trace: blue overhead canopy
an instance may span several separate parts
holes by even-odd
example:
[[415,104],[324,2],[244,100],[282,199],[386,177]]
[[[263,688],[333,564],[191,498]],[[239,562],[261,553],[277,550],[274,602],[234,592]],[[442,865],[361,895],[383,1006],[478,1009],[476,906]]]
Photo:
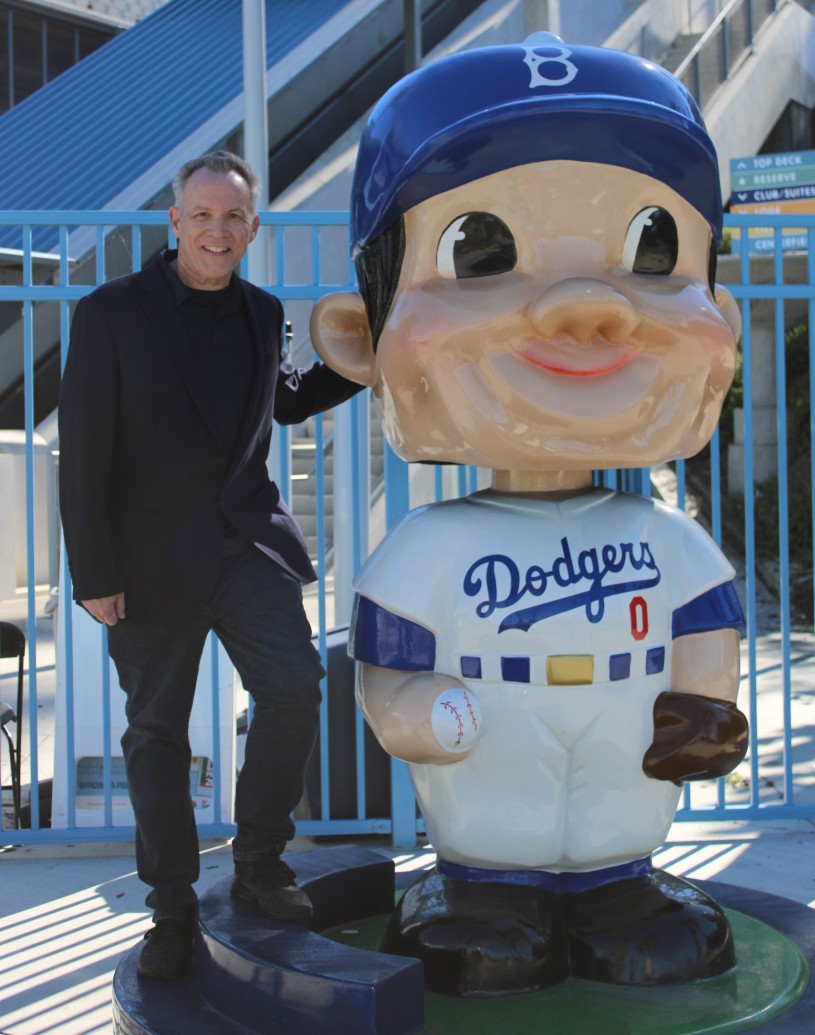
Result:
[[[4,209],[66,209],[141,208],[169,182],[176,167],[188,158],[215,145],[242,122],[242,0],[171,0],[0,117],[0,153],[3,157],[3,175],[0,179],[0,207]],[[348,4],[346,0],[266,0],[267,69],[294,55],[297,47]]]

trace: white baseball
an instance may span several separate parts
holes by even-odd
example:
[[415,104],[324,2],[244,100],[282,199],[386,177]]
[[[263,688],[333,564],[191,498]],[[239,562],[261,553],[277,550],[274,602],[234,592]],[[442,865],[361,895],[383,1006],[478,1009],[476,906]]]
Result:
[[432,706],[431,723],[433,731],[440,745],[448,751],[456,753],[468,751],[475,742],[481,727],[481,710],[477,699],[472,692],[461,688],[452,688],[439,694]]

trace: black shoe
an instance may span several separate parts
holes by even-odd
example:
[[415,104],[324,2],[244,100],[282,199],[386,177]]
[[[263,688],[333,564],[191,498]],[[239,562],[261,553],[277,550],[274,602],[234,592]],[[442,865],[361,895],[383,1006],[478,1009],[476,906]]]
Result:
[[719,975],[732,968],[736,962],[730,926],[724,912],[710,897],[688,882],[655,868],[648,876],[621,881],[588,891],[563,896],[563,913],[569,937],[573,977],[621,985],[645,986],[682,984]]
[[168,979],[177,979],[191,972],[194,967],[196,923],[173,918],[159,919],[152,929],[145,934],[146,943],[143,947],[138,959],[137,968],[139,974],[146,977]]
[[262,914],[272,919],[303,924],[308,924],[313,917],[313,907],[307,893],[296,885],[295,873],[276,853],[261,859],[250,862],[235,861],[235,877],[230,890],[233,896],[253,903]]
[[528,887],[507,884],[463,882],[429,871],[410,886],[392,914],[380,947],[381,952],[418,958],[423,962],[426,988],[433,992],[463,997],[497,997],[547,989],[568,978],[568,946],[559,924],[557,896]]

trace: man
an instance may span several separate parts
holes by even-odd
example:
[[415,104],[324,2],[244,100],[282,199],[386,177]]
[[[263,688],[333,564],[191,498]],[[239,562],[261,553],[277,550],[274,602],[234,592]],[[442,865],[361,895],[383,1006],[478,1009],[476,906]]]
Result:
[[483,996],[544,989],[571,976],[626,985],[678,983],[718,975],[734,965],[733,939],[724,913],[706,895],[650,865],[673,820],[682,781],[718,777],[738,765],[747,747],[747,722],[736,706],[742,614],[727,561],[701,527],[658,501],[593,487],[593,469],[644,466],[695,454],[709,441],[733,374],[740,320],[734,300],[714,279],[722,212],[715,151],[691,97],[670,74],[626,53],[574,46],[543,33],[519,45],[476,49],[435,61],[395,86],[376,107],[360,144],[352,192],[352,239],[362,293],[327,296],[314,309],[311,335],[321,356],[340,372],[375,387],[388,440],[404,460],[466,463],[493,469],[492,489],[411,511],[389,534],[360,571],[349,648],[358,662],[358,697],[366,718],[386,750],[407,762],[438,861],[401,898],[381,947],[424,960],[427,987],[448,994]]
[[221,150],[186,163],[174,179],[175,203],[168,213],[179,247],[156,258],[143,270],[100,286],[77,305],[60,397],[61,510],[75,599],[108,630],[109,649],[125,692],[128,725],[122,743],[135,822],[139,877],[149,885],[154,924],[139,960],[142,975],[169,978],[185,973],[193,959],[199,847],[189,789],[190,750],[187,729],[202,648],[211,629],[218,635],[255,703],[236,795],[235,879],[231,891],[274,919],[304,922],[311,916],[311,902],[279,855],[295,830],[289,815],[301,796],[305,766],[316,734],[322,670],[302,604],[301,585],[316,579],[302,536],[266,469],[273,420],[295,424],[352,396],[360,388],[319,363],[306,372],[292,367],[282,343],[283,312],[279,300],[243,280],[234,273],[258,229],[258,178],[245,161]]

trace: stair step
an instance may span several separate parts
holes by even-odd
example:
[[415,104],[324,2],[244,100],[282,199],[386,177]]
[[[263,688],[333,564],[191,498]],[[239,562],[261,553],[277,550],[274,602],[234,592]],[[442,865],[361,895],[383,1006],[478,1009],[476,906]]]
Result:
[[[316,439],[316,420],[312,418],[305,422],[300,428],[296,441],[307,441]],[[333,419],[324,414],[323,421],[323,439],[327,438],[333,431]]]
[[[289,501],[293,513],[303,532],[312,558],[317,557],[316,525],[316,507],[317,485],[316,468],[318,461],[316,449],[316,421],[312,419],[298,427],[292,435],[290,457],[291,473],[296,476],[291,480]],[[378,407],[372,397],[370,411],[370,487],[372,491],[380,484],[384,475],[384,438],[378,413]],[[324,457],[323,478],[326,551],[330,551],[333,543],[334,463],[333,449],[329,448]],[[333,430],[333,418],[327,413],[323,419],[323,442],[327,442]]]
[[665,56],[662,61],[662,66],[673,73],[679,66],[700,39],[702,34],[697,33],[695,34],[683,34],[677,37]]
[[[307,477],[301,477],[293,479],[291,485],[291,491],[294,498],[296,499],[298,495],[304,497],[311,497],[313,507],[313,498],[316,492],[317,486],[317,479],[315,474],[311,474]],[[323,481],[323,487],[326,497],[333,496],[334,484],[333,474],[331,475],[325,474]]]
[[[300,510],[296,505],[292,507],[292,511],[299,526],[304,535],[312,535],[316,534],[318,521],[317,514],[313,510]],[[327,529],[333,529],[334,520],[332,511],[327,505],[323,518],[324,524]]]
[[[220,882],[202,897],[199,907],[199,932],[196,973],[180,982],[157,982],[139,978],[135,969],[141,945],[131,950],[117,966],[113,987],[115,1035],[258,1035],[272,1030],[307,1035],[408,1035],[419,1030],[423,1022],[424,995],[421,963],[416,960],[356,949],[333,941],[300,926],[264,919],[248,904],[229,896],[230,878]],[[317,930],[392,910],[394,899],[394,867],[391,860],[358,846],[336,846],[287,857],[314,904],[314,926]]]

